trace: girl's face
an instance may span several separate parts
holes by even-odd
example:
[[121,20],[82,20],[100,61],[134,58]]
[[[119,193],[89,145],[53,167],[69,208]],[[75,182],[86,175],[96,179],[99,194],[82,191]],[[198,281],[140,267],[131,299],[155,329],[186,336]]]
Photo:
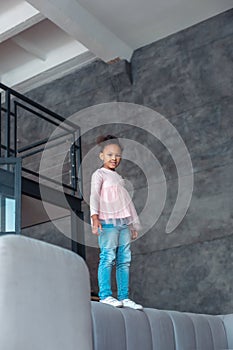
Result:
[[121,161],[121,157],[122,153],[121,149],[118,145],[114,144],[110,144],[106,146],[105,146],[102,152],[101,151],[99,156],[101,160],[102,160],[104,164],[103,167],[110,170],[115,170],[115,168],[117,168]]

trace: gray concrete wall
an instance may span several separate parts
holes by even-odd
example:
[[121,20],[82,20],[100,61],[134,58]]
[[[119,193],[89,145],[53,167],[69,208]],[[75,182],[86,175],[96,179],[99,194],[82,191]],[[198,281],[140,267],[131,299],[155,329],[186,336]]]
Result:
[[[165,116],[176,128],[182,137],[190,153],[194,169],[194,189],[190,207],[184,219],[173,233],[165,235],[165,227],[177,196],[177,172],[173,161],[167,150],[150,135],[139,131],[135,128],[127,128],[121,125],[105,129],[112,133],[139,141],[153,152],[164,168],[167,180],[168,194],[164,210],[158,222],[147,234],[132,244],[133,258],[131,273],[131,294],[133,298],[147,306],[159,308],[198,312],[217,313],[233,312],[232,248],[233,232],[233,186],[232,182],[233,158],[233,130],[232,126],[233,94],[233,11],[228,11],[222,14],[176,34],[135,51],[130,65],[123,61],[110,66],[98,60],[76,72],[31,91],[28,96],[66,117],[86,107],[101,103],[114,101],[131,102],[150,107]],[[134,184],[136,190],[135,205],[139,211],[146,198],[146,181],[135,172],[134,165],[129,163],[120,169]],[[94,248],[87,248],[87,260],[91,273],[93,290],[97,291],[96,271],[98,260],[98,250]],[[103,132],[103,128],[96,128],[83,137],[83,156],[93,147],[96,136]],[[85,217],[89,221],[88,205],[84,203]]]
[[[63,247],[63,248],[71,250],[71,239],[67,236],[60,232],[56,226],[52,224],[48,220],[48,222],[41,223],[40,225],[36,225],[29,227],[24,228],[22,234],[25,236],[44,241],[48,243],[57,245]],[[69,216],[64,218],[56,220],[57,224],[61,220],[64,227],[68,227],[70,224],[70,220]]]

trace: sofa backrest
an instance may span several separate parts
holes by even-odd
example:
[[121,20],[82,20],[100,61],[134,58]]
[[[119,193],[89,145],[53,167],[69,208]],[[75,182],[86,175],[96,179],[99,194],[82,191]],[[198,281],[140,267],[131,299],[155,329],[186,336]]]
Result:
[[14,235],[0,236],[0,323],[1,327],[0,336],[0,350],[92,350],[92,328],[90,304],[90,296],[89,275],[86,265],[82,259],[73,252],[36,240]]
[[229,349],[227,342],[227,338],[223,320],[217,316],[203,315],[170,311],[165,311],[146,308],[143,312],[125,308],[121,309],[117,309],[111,306],[95,302],[92,302],[92,309],[94,344],[94,350],[185,350],[218,350]]

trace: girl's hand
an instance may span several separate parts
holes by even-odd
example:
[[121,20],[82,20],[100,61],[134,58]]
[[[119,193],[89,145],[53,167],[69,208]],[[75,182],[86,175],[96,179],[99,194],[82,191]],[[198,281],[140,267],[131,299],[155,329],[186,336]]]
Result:
[[131,229],[131,237],[134,241],[138,236],[138,232],[134,229]]
[[99,229],[102,230],[102,226],[99,220],[100,219],[93,219],[92,232],[93,234],[99,236]]

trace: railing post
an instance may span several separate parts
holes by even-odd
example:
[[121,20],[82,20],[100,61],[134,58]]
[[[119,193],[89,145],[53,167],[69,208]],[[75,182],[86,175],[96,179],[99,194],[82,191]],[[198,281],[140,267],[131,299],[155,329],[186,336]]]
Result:
[[6,158],[0,158],[0,180],[1,184],[0,195],[0,200],[1,204],[0,211],[0,233],[12,233],[21,234],[21,160],[18,158],[10,157]]
[[77,189],[76,176],[76,162],[75,145],[74,143],[75,141],[73,136],[73,142],[71,146],[70,153],[71,151],[71,158],[70,156],[71,160],[71,185],[73,189],[73,195]]
[[0,159],[2,156],[2,95],[0,92]]
[[14,102],[14,157],[17,157],[17,105],[15,101]]
[[82,201],[83,197],[83,190],[82,183],[83,185],[82,173],[82,169],[81,165],[82,159],[81,139],[80,131],[79,129],[79,134],[77,138],[77,145],[75,145],[76,152],[77,156],[78,172],[78,174],[76,174],[76,178],[77,184],[76,183],[77,188],[78,196]]
[[6,157],[10,157],[10,111],[11,106],[10,95],[10,91],[8,90],[6,90],[6,123],[5,130],[6,138],[5,136],[6,147],[6,151],[5,155]]
[[16,160],[15,182],[15,186],[16,206],[15,217],[16,215],[16,223],[15,230],[16,234],[20,234],[21,232],[21,197],[22,179],[22,168],[21,159],[19,158],[15,158]]

